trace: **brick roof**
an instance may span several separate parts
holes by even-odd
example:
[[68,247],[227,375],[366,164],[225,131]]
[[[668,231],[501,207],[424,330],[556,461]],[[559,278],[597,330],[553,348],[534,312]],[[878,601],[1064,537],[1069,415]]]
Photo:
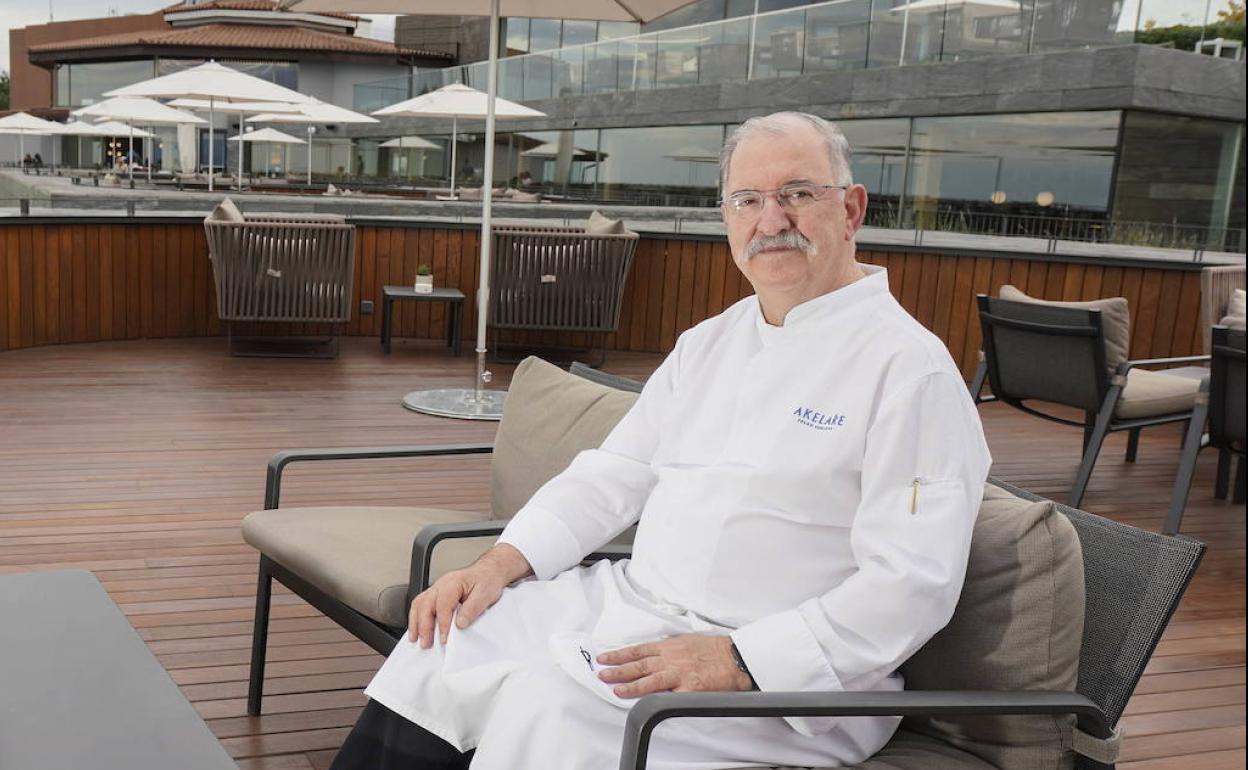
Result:
[[[274,11],[279,0],[207,0],[203,2],[180,2],[160,10],[163,14],[208,10]],[[316,15],[326,16],[350,20],[359,20],[358,16],[340,12],[316,12]]]
[[138,46],[204,48],[262,49],[268,51],[305,52],[335,52],[382,56],[406,55],[450,60],[450,54],[416,49],[399,48],[388,42],[291,26],[284,27],[261,25],[229,24],[209,24],[194,27],[130,32],[36,45],[29,48],[30,53],[44,53],[69,50],[98,49]]

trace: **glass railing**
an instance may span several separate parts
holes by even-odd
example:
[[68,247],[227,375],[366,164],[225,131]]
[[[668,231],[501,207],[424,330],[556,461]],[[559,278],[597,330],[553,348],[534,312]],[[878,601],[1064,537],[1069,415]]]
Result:
[[[923,0],[834,0],[806,6],[505,58],[499,64],[499,96],[516,101],[763,79],[826,72],[1128,43],[1138,39],[1154,43],[1156,20],[1149,0],[999,0],[989,3]],[[486,62],[442,69],[417,71],[409,78],[394,78],[355,85],[355,110],[366,112],[457,82],[485,90]],[[1209,34],[1224,32],[1214,25]]]

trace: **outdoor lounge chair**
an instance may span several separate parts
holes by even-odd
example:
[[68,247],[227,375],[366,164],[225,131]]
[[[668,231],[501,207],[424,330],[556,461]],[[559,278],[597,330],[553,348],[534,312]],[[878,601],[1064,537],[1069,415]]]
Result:
[[1214,325],[1222,324],[1235,289],[1244,290],[1246,283],[1246,268],[1241,265],[1224,265],[1203,268],[1200,275],[1201,291],[1201,321],[1203,352],[1208,355],[1211,351],[1211,340],[1210,331]]
[[[1238,456],[1233,503],[1242,504],[1245,499],[1244,454],[1248,445],[1245,422],[1246,397],[1245,332],[1215,325],[1212,330],[1212,358],[1209,375],[1201,382],[1199,398],[1184,442],[1179,470],[1163,532],[1170,534],[1177,533],[1189,493],[1198,453],[1206,445],[1218,449],[1219,456],[1214,495],[1220,499],[1227,498],[1232,454]],[[1209,429],[1206,443],[1204,432],[1206,419]]]
[[[1117,750],[1115,725],[1204,551],[1204,546],[1185,537],[1164,537],[1049,502],[999,482],[987,486],[976,526],[966,584],[953,621],[903,667],[911,690],[894,693],[730,693],[666,694],[644,697],[632,708],[620,768],[642,767],[653,724],[672,716],[906,714],[902,728],[881,754],[858,766],[863,770],[974,770],[1067,767],[1078,752],[1081,769],[1113,767]],[[596,446],[633,402],[639,383],[578,367],[579,378],[531,358],[516,370],[495,445],[296,451],[279,453],[269,464],[265,511],[253,513],[244,522],[244,538],[262,551],[248,710],[259,714],[271,579],[275,577],[385,654],[402,635],[409,599],[448,569],[467,564],[491,545],[511,514],[547,479],[564,468],[580,449]],[[277,509],[282,471],[290,462],[479,453],[494,451],[491,482],[493,516],[413,508]],[[618,558],[629,553],[624,541],[590,558]]]
[[[218,316],[226,325],[232,355],[336,355],[339,327],[350,320],[354,259],[355,228],[340,216],[261,214],[244,217],[227,197],[204,221],[216,288]],[[336,332],[320,346],[280,350],[269,348],[262,353],[238,347],[233,324],[241,322],[269,322],[329,324]]]
[[[1208,355],[1136,360],[1127,360],[1126,302],[1101,309],[1073,306],[1086,303],[1056,303],[1008,300],[979,295],[977,299],[983,335],[983,360],[970,387],[976,403],[988,400],[979,394],[986,379],[995,398],[1036,417],[1084,429],[1082,458],[1068,501],[1076,508],[1081,502],[1105,437],[1111,432],[1129,430],[1126,461],[1135,461],[1141,428],[1189,420],[1194,410],[1199,381],[1141,368],[1207,361]],[[1031,406],[1037,401],[1077,408],[1085,413],[1082,421],[1063,418]],[[1114,312],[1112,331],[1107,328],[1106,312]]]
[[[600,342],[599,364],[606,359],[606,335],[618,329],[625,287],[638,242],[637,232],[625,231],[621,225],[613,232],[591,232],[574,227],[516,226],[499,227],[494,230],[494,272],[491,282],[490,326],[494,331],[507,330],[580,332],[598,335]],[[498,350],[497,339],[491,348]]]

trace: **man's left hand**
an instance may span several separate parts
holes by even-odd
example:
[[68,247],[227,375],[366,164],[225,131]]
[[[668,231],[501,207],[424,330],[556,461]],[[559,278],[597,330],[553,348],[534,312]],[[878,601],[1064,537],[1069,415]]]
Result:
[[750,690],[752,685],[749,677],[737,667],[730,651],[731,639],[727,636],[685,634],[659,641],[635,645],[603,653],[597,659],[600,664],[613,667],[602,670],[599,674],[601,681],[615,685],[613,693],[622,698],[634,698],[657,692],[728,691]]

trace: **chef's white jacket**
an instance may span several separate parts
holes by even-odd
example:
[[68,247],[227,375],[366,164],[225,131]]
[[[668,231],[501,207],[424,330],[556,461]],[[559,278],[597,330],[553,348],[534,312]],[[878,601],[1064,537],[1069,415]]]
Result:
[[[681,633],[730,633],[756,681],[764,691],[901,689],[898,666],[948,622],[961,590],[972,529],[990,462],[976,410],[944,345],[906,313],[889,294],[885,270],[863,265],[867,277],[792,309],[780,327],[768,325],[753,296],[687,331],[647,383],[639,400],[598,449],[583,452],[519,511],[500,538],[523,552],[536,576],[515,586],[472,626],[429,651],[401,641],[366,693],[462,749],[477,747],[473,770],[582,769],[615,767],[627,705],[596,679],[593,654]],[[779,764],[821,766],[859,762],[887,742],[897,718],[672,720],[656,729],[649,767],[676,770]],[[639,525],[631,561],[580,568],[581,559],[635,523]]]

